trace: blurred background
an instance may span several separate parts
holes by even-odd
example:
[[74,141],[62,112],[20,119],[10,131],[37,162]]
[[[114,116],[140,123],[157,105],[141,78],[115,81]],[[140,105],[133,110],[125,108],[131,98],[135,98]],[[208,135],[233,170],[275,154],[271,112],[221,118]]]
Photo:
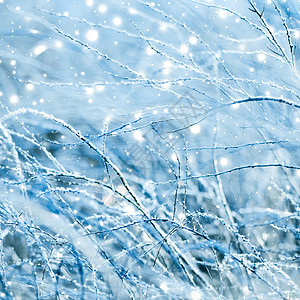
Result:
[[299,1],[186,0],[145,2],[141,0],[81,1],[26,1],[0,0],[0,183],[1,187],[0,206],[1,233],[0,238],[0,297],[7,299],[207,299],[299,299],[299,180],[300,176],[299,133],[300,128],[299,99]]

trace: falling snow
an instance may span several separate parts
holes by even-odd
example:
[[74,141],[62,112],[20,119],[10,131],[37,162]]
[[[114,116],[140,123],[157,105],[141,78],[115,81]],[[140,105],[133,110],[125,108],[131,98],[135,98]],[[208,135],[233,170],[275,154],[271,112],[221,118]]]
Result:
[[0,251],[0,299],[299,299],[300,291],[299,281],[300,147],[299,42],[300,38],[298,1],[265,0],[249,1],[226,0],[122,1],[71,0],[66,2],[54,0],[22,1],[0,0],[1,33],[0,66],[0,218],[1,224]]

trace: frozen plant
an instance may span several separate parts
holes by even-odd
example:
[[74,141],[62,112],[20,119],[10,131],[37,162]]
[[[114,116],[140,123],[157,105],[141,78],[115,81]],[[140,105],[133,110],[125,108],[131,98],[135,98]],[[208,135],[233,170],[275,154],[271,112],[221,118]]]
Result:
[[0,298],[8,299],[298,299],[300,294],[299,251],[300,108],[299,93],[299,4],[297,0],[209,0],[101,1],[89,0],[74,1],[40,0],[32,1],[0,0],[0,175],[1,194],[0,199]]

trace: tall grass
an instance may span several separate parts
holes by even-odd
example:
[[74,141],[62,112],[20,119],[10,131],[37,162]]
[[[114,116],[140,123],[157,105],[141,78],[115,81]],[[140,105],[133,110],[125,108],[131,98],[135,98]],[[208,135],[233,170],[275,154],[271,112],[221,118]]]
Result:
[[146,2],[138,0],[129,3],[115,0],[109,2],[83,1],[4,1],[0,2],[0,79],[0,183],[1,187],[0,206],[1,233],[0,240],[0,296],[4,299],[297,299],[300,293],[299,260],[299,180],[300,176],[299,135],[300,126],[299,101],[299,6],[296,1],[208,1],[187,0]]

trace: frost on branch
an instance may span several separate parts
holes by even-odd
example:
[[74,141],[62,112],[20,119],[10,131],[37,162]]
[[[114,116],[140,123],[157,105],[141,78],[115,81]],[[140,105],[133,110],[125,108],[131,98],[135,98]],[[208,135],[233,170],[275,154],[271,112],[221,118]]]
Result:
[[1,226],[0,249],[0,291],[2,299],[289,299],[297,299],[299,293],[299,188],[300,168],[299,145],[300,116],[299,87],[299,22],[297,1],[245,1],[197,0],[145,2],[141,0],[100,2],[94,1],[1,1],[0,100],[0,214]]

